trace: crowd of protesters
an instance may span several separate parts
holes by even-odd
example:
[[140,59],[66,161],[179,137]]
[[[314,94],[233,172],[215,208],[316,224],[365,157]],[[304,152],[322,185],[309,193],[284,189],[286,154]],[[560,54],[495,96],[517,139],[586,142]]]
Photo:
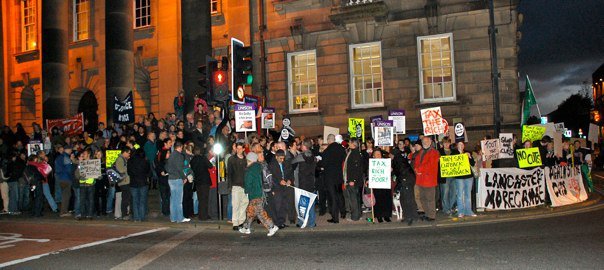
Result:
[[[465,142],[452,142],[447,136],[436,142],[432,136],[420,136],[416,142],[406,138],[395,143],[393,147],[375,147],[372,138],[362,142],[355,138],[346,139],[337,134],[330,134],[327,138],[298,136],[284,143],[276,136],[252,134],[244,136],[235,132],[234,121],[225,110],[209,108],[202,99],[196,99],[195,113],[183,114],[181,110],[157,120],[152,112],[133,124],[104,126],[101,122],[95,130],[87,130],[78,135],[68,135],[56,128],[47,133],[37,124],[32,124],[33,133],[27,134],[21,124],[17,124],[15,133],[6,125],[0,132],[0,185],[3,214],[19,215],[26,212],[35,217],[42,216],[45,208],[64,218],[91,219],[109,215],[121,220],[146,221],[148,212],[148,190],[159,190],[159,209],[152,209],[176,223],[188,222],[195,217],[202,221],[218,219],[223,212],[235,230],[248,235],[256,217],[272,236],[280,229],[294,225],[302,226],[303,220],[297,219],[293,186],[319,195],[311,209],[307,227],[315,227],[316,211],[320,215],[331,214],[330,223],[339,223],[341,218],[358,222],[371,207],[363,199],[367,192],[369,158],[392,158],[392,189],[374,190],[374,217],[379,222],[392,222],[393,198],[400,201],[405,223],[410,225],[418,221],[430,222],[435,220],[438,210],[450,217],[475,217],[475,186],[481,168],[518,167],[515,158],[492,161],[483,161],[479,144],[470,151]],[[552,139],[546,136],[540,141],[518,145],[514,138],[514,148],[538,146],[545,166],[568,163],[588,164],[591,154],[576,144],[572,153],[570,141],[563,141],[563,155],[554,155]],[[440,178],[439,156],[467,154],[473,173],[453,178]],[[91,159],[101,159],[102,176],[95,179],[85,177],[80,171],[79,163]],[[119,181],[113,181],[105,165],[105,150],[120,150],[121,154],[109,168],[121,176]],[[28,156],[26,146],[31,140],[44,144],[43,150]],[[220,144],[225,152],[216,154],[214,144]],[[223,207],[219,209],[219,199]]]

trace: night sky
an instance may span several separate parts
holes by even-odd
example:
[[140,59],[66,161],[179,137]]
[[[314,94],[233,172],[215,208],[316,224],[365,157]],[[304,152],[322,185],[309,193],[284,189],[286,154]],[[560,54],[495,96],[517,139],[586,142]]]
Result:
[[521,27],[522,37],[520,41],[519,64],[519,71],[522,79],[520,91],[524,91],[524,79],[525,73],[529,75],[542,115],[556,109],[559,103],[580,90],[585,81],[590,88],[592,82],[591,75],[598,67],[604,63],[604,0],[521,0],[519,11],[525,16]]

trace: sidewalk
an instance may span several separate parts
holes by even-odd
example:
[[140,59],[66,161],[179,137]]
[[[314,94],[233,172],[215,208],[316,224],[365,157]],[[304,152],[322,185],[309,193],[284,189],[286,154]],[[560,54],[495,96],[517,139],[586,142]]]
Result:
[[[469,217],[460,219],[456,217],[452,218],[439,212],[436,221],[431,222],[421,221],[414,222],[412,226],[400,222],[393,216],[391,223],[369,223],[366,218],[371,217],[371,213],[365,213],[359,222],[349,221],[341,218],[339,224],[331,224],[326,221],[332,217],[328,214],[321,216],[317,215],[315,228],[298,229],[294,224],[282,230],[288,232],[301,232],[305,233],[316,232],[360,231],[390,229],[413,228],[445,227],[520,220],[527,219],[541,218],[586,210],[593,208],[604,207],[604,203],[600,203],[603,196],[594,191],[585,202],[560,207],[540,206],[522,210],[490,211],[479,213],[477,217]],[[143,227],[166,227],[178,229],[201,229],[218,232],[232,232],[232,225],[224,221],[209,221],[203,222],[193,219],[190,223],[172,224],[167,217],[159,216],[157,211],[152,210],[147,221],[139,222],[116,220],[108,216],[87,220],[78,221],[73,218],[59,218],[57,214],[46,211],[43,218],[33,218],[26,214],[15,216],[4,215],[0,216],[0,222],[9,222],[13,221],[33,223],[73,224],[86,225],[130,226]],[[260,229],[262,225],[254,224],[254,228]],[[150,209],[156,207],[150,202]]]

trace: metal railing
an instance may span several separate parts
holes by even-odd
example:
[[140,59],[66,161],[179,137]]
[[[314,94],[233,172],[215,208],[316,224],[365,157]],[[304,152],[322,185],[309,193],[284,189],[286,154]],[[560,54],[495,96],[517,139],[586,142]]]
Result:
[[342,6],[348,7],[352,6],[365,4],[377,2],[382,1],[380,0],[342,0],[341,2]]

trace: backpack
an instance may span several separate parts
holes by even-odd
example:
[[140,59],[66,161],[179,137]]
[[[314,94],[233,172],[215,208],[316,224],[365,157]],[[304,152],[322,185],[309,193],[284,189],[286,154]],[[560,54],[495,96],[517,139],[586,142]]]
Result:
[[[115,163],[118,161],[116,160],[112,166],[106,170],[107,178],[109,179],[110,183],[112,183],[116,184],[121,182],[124,178],[124,177],[117,169]],[[120,158],[119,156],[118,159]]]
[[262,186],[263,192],[267,192],[265,193],[271,192],[273,185],[272,175],[266,163],[262,163],[262,174],[263,172]]

